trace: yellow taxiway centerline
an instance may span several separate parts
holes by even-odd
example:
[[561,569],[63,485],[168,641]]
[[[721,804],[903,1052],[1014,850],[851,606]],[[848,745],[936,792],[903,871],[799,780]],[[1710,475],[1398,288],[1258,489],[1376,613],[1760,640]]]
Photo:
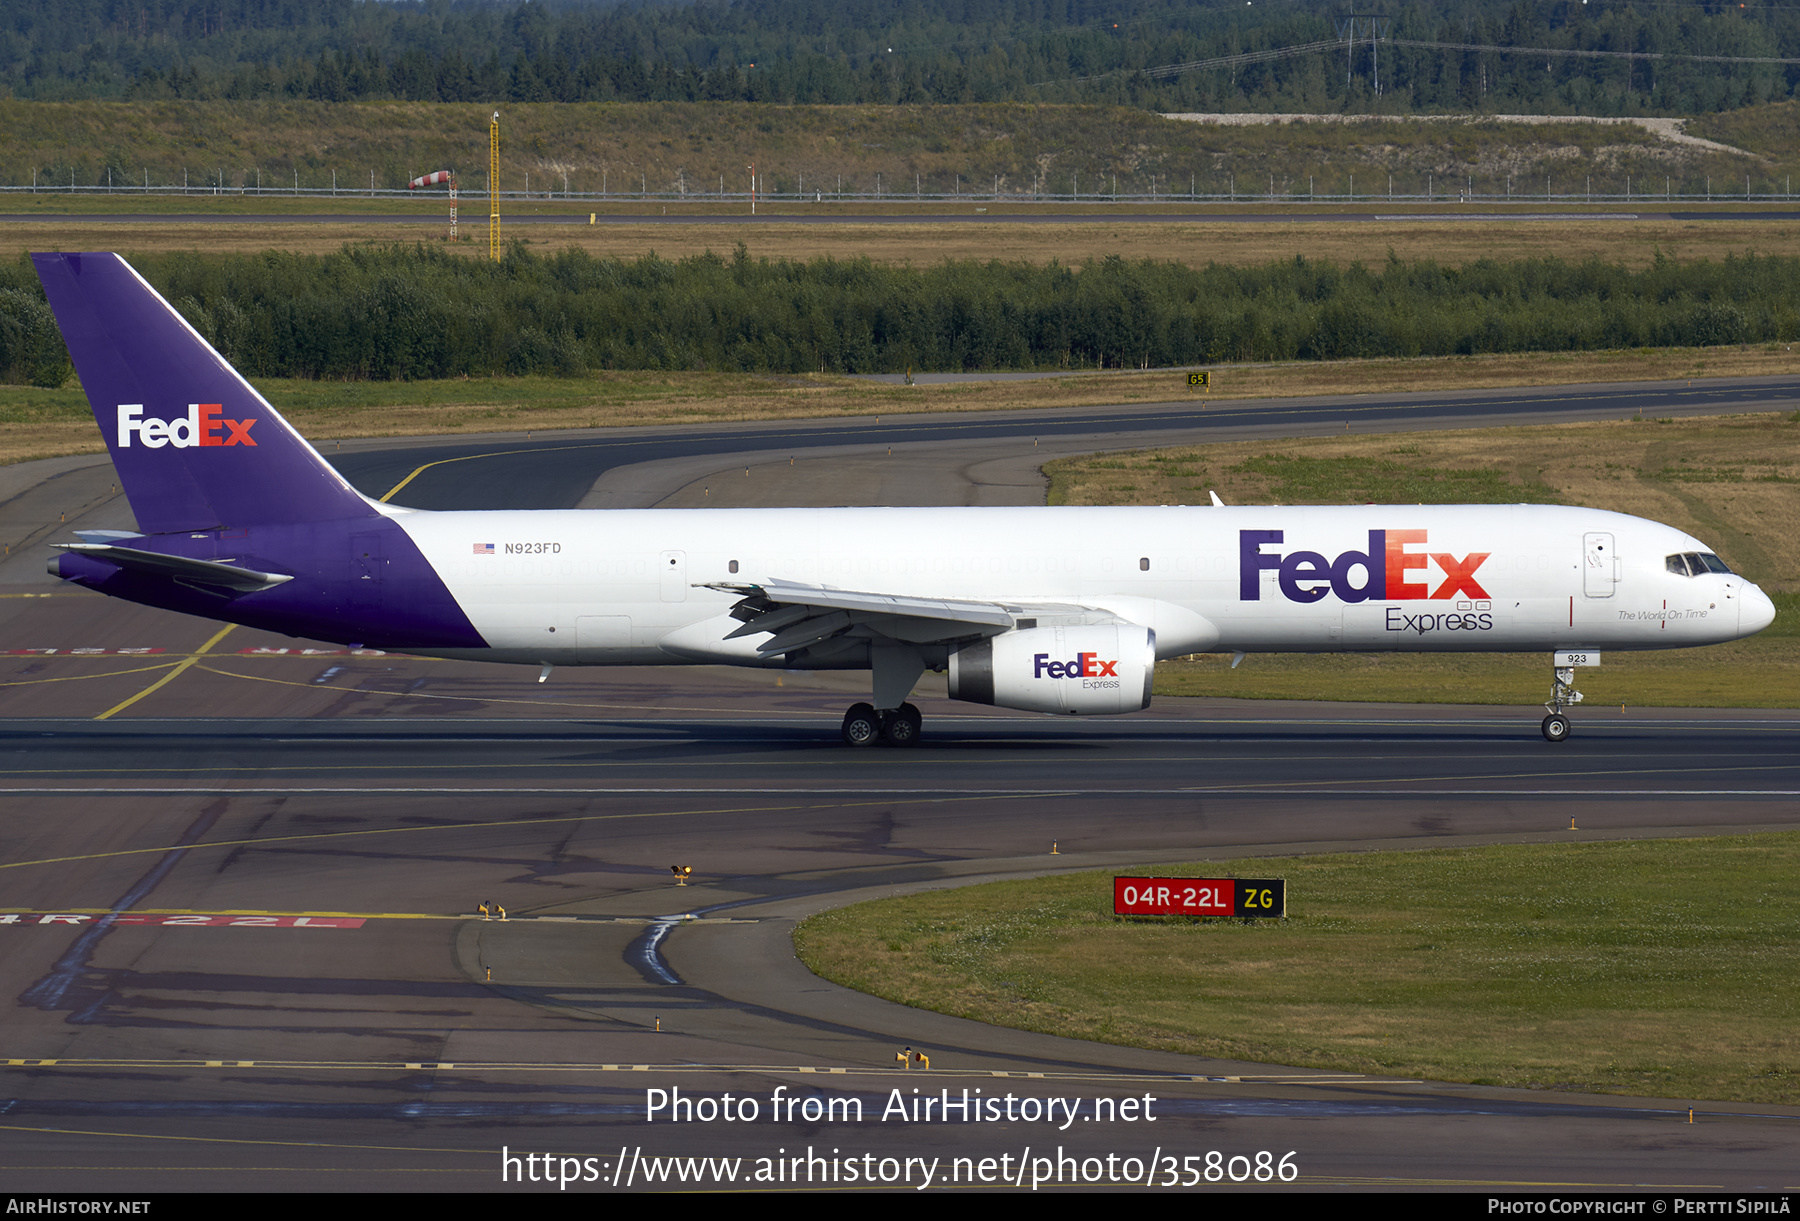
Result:
[[110,718],[171,682],[195,663],[235,628],[236,624],[228,624],[203,643],[196,652],[174,666],[170,672],[146,688],[93,718],[97,721],[103,721]]

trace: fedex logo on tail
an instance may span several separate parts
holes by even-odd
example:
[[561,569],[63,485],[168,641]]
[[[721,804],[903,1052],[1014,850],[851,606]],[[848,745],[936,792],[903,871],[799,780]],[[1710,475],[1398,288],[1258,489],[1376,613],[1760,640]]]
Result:
[[249,434],[257,418],[239,420],[222,417],[222,404],[190,404],[187,416],[168,420],[142,418],[143,404],[120,404],[117,409],[117,445],[121,448],[131,448],[133,434],[145,448],[160,448],[167,444],[177,448],[243,445],[254,447],[257,443]]
[[[1260,573],[1274,571],[1282,596],[1293,602],[1313,603],[1332,593],[1345,603],[1423,599],[1490,598],[1474,575],[1491,553],[1471,553],[1459,559],[1452,554],[1425,551],[1428,531],[1421,529],[1368,531],[1368,551],[1348,550],[1331,559],[1313,550],[1265,554],[1263,547],[1284,543],[1283,530],[1240,530],[1240,601],[1260,601]],[[1433,564],[1442,576],[1432,580],[1424,570]]]

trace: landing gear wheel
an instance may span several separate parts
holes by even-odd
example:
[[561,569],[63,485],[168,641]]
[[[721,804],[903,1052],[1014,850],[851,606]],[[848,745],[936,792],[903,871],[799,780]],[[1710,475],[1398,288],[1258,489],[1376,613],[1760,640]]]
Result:
[[904,703],[900,708],[880,714],[882,727],[881,732],[883,740],[890,745],[898,747],[909,747],[917,744],[922,729],[922,717],[918,709],[909,703]]
[[1567,739],[1571,731],[1569,719],[1565,716],[1558,713],[1554,713],[1545,717],[1541,727],[1542,734],[1546,740],[1555,743],[1559,743]]
[[851,706],[845,715],[841,731],[844,742],[849,745],[859,747],[870,745],[880,737],[882,732],[881,719],[871,704],[859,703]]

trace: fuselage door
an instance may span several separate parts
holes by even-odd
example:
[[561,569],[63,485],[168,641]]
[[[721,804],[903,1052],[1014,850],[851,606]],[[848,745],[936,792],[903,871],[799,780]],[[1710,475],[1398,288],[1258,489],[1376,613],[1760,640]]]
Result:
[[687,599],[689,586],[685,569],[685,551],[664,551],[659,555],[660,597],[662,602],[682,602]]
[[1592,598],[1605,598],[1613,596],[1619,577],[1619,560],[1615,553],[1614,535],[1608,533],[1588,533],[1583,536],[1584,558],[1583,567],[1585,596]]

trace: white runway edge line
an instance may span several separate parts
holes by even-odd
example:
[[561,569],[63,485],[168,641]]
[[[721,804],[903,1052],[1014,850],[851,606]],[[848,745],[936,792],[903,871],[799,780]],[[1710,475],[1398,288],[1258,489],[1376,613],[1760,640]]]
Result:
[[[1296,796],[1572,797],[1576,798],[1691,797],[1800,798],[1800,789],[1490,788],[1379,788],[1265,787],[1242,786],[1123,789],[1116,787],[1085,789],[1056,788],[987,790],[967,789],[830,788],[750,789],[734,786],[674,789],[599,788],[425,787],[244,787],[210,786],[109,788],[0,786],[0,793],[63,797],[98,796],[223,795],[334,795],[611,796],[630,795],[698,797],[750,796],[784,798],[855,796],[897,797],[936,800],[976,797],[1017,798],[1071,797]],[[1434,783],[1423,779],[1418,786]]]
[[16,1067],[117,1068],[175,1069],[253,1067],[324,1071],[387,1071],[450,1070],[469,1072],[631,1072],[669,1074],[740,1074],[756,1076],[779,1074],[915,1079],[932,1078],[1137,1084],[1192,1083],[1264,1085],[1277,1084],[1418,1084],[1417,1078],[1391,1078],[1325,1071],[1234,1075],[1106,1071],[1077,1072],[957,1068],[903,1069],[881,1066],[831,1066],[700,1063],[607,1063],[603,1062],[275,1060],[33,1057],[0,1058],[0,1066]]

